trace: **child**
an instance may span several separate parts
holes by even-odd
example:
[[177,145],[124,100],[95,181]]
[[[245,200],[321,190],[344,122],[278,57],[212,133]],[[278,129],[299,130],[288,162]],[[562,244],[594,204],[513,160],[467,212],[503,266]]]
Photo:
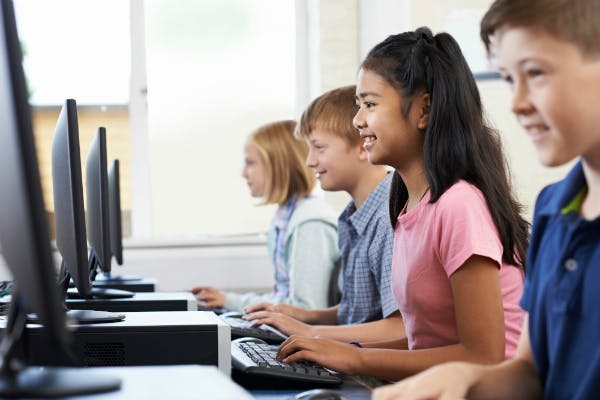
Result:
[[390,217],[395,230],[392,269],[392,289],[406,328],[406,338],[383,344],[352,346],[326,339],[291,337],[280,347],[278,358],[286,362],[305,359],[348,374],[372,375],[383,379],[396,380],[449,360],[465,360],[493,363],[513,355],[519,334],[523,313],[517,304],[523,289],[523,262],[529,225],[520,217],[520,208],[511,191],[498,134],[485,124],[476,83],[456,42],[449,34],[441,33],[434,37],[427,27],[416,31],[391,36],[371,50],[359,71],[356,98],[359,108],[353,122],[363,138],[370,162],[392,166],[396,169],[390,194]]
[[268,237],[269,254],[275,269],[275,285],[272,293],[263,295],[252,293],[241,294],[221,291],[212,287],[200,286],[190,289],[206,307],[224,307],[231,310],[242,311],[245,306],[262,301],[282,302],[309,309],[326,307],[335,303],[330,297],[338,259],[336,221],[333,212],[323,199],[311,196],[315,183],[314,176],[304,163],[307,153],[307,145],[294,137],[295,121],[279,121],[262,126],[250,135],[245,146],[245,164],[242,175],[247,181],[252,196],[263,198],[263,204],[278,204],[279,208],[274,217]]
[[378,399],[487,398],[504,399],[597,399],[600,392],[600,348],[598,344],[600,321],[597,305],[600,301],[600,157],[600,116],[597,103],[600,88],[600,0],[533,0],[525,2],[518,0],[496,0],[481,22],[481,34],[489,53],[493,54],[501,72],[513,91],[512,111],[535,145],[540,162],[547,166],[559,166],[579,156],[580,160],[564,180],[545,188],[540,194],[536,203],[530,246],[528,250],[528,274],[521,305],[527,312],[516,357],[497,366],[486,367],[463,363],[454,363],[437,368],[399,384],[378,390],[374,397]]
[[338,219],[338,231],[341,262],[340,286],[342,294],[341,303],[328,309],[306,310],[285,304],[269,304],[263,303],[248,307],[246,319],[274,326],[286,334],[328,337],[346,341],[357,340],[371,341],[388,339],[403,332],[403,324],[391,292],[391,268],[393,232],[389,224],[389,213],[386,206],[391,178],[385,166],[376,166],[369,163],[358,132],[351,122],[357,108],[354,99],[355,89],[354,85],[336,89],[323,94],[312,102],[304,112],[296,131],[296,136],[306,140],[309,147],[307,163],[315,172],[324,190],[333,191],[344,190],[353,198]]

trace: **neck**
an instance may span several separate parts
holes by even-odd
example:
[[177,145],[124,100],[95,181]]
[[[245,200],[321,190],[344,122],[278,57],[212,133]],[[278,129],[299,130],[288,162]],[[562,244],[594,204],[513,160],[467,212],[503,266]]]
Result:
[[398,171],[403,180],[408,192],[408,199],[406,209],[406,211],[409,211],[415,207],[425,195],[429,187],[429,184],[427,180],[423,166],[421,164],[420,168],[416,168],[406,171]]
[[582,164],[583,170],[587,185],[587,192],[581,207],[581,213],[583,217],[590,220],[600,216],[600,160],[583,159]]
[[357,184],[350,190],[348,192],[352,198],[352,199],[357,210],[362,205],[377,186],[383,180],[387,173],[386,167],[382,166],[370,166],[365,168],[363,173],[362,173],[357,181]]

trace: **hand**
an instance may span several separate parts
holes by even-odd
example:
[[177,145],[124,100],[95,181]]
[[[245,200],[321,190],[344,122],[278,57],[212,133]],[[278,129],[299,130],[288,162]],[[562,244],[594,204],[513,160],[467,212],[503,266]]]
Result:
[[299,334],[307,336],[313,336],[312,330],[312,326],[304,323],[284,314],[267,311],[256,311],[242,317],[246,320],[254,322],[253,326],[257,326],[261,324],[265,324],[270,325],[276,328],[286,335],[291,336],[289,335]]
[[373,391],[372,400],[446,400],[466,399],[471,387],[476,383],[476,376],[475,372],[478,367],[474,365],[461,362],[453,362],[433,367],[412,377],[401,381],[392,385],[389,385],[378,388]]
[[213,287],[209,286],[200,286],[190,289],[191,293],[194,294],[197,300],[203,303],[204,306],[209,307],[223,307],[225,300],[225,293]]
[[308,316],[307,310],[302,308],[283,303],[278,303],[274,304],[266,302],[261,302],[249,306],[244,309],[247,314],[253,313],[257,311],[269,311],[284,314],[289,316],[295,319],[300,321],[307,322]]
[[356,375],[361,373],[361,349],[353,345],[344,343],[329,339],[319,338],[311,338],[294,335],[290,337],[284,342],[280,346],[277,357],[278,360],[287,363],[303,360],[311,361],[330,369],[350,375]]

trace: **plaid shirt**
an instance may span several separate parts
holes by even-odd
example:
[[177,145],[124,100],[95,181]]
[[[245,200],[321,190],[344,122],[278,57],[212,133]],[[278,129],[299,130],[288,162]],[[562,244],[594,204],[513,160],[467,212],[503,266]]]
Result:
[[397,310],[391,289],[391,268],[394,231],[391,227],[388,208],[388,199],[392,173],[388,174],[371,193],[367,199],[358,210],[352,201],[341,214],[338,220],[338,242],[341,255],[341,271],[338,282],[342,295],[337,316],[338,324],[356,324],[380,319],[388,316]]

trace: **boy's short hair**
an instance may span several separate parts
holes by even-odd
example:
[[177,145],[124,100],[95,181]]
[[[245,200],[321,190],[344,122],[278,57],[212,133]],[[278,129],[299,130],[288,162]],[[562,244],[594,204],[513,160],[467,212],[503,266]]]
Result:
[[265,187],[264,204],[283,204],[295,196],[306,197],[312,192],[316,182],[314,174],[308,168],[305,163],[308,153],[308,147],[305,142],[294,137],[296,122],[292,120],[272,122],[262,126],[249,135],[246,143],[255,147],[259,153],[267,174]]
[[492,46],[492,37],[497,30],[503,26],[520,27],[537,27],[541,28],[554,37],[571,42],[576,45],[584,56],[600,54],[600,0],[496,0],[491,6],[482,19],[480,27],[480,34],[488,52]]
[[299,138],[308,138],[315,129],[319,128],[331,133],[344,139],[351,147],[360,144],[361,140],[358,131],[353,125],[353,119],[356,113],[355,93],[356,89],[356,85],[350,85],[326,92],[312,101],[303,113],[297,126],[295,135]]

